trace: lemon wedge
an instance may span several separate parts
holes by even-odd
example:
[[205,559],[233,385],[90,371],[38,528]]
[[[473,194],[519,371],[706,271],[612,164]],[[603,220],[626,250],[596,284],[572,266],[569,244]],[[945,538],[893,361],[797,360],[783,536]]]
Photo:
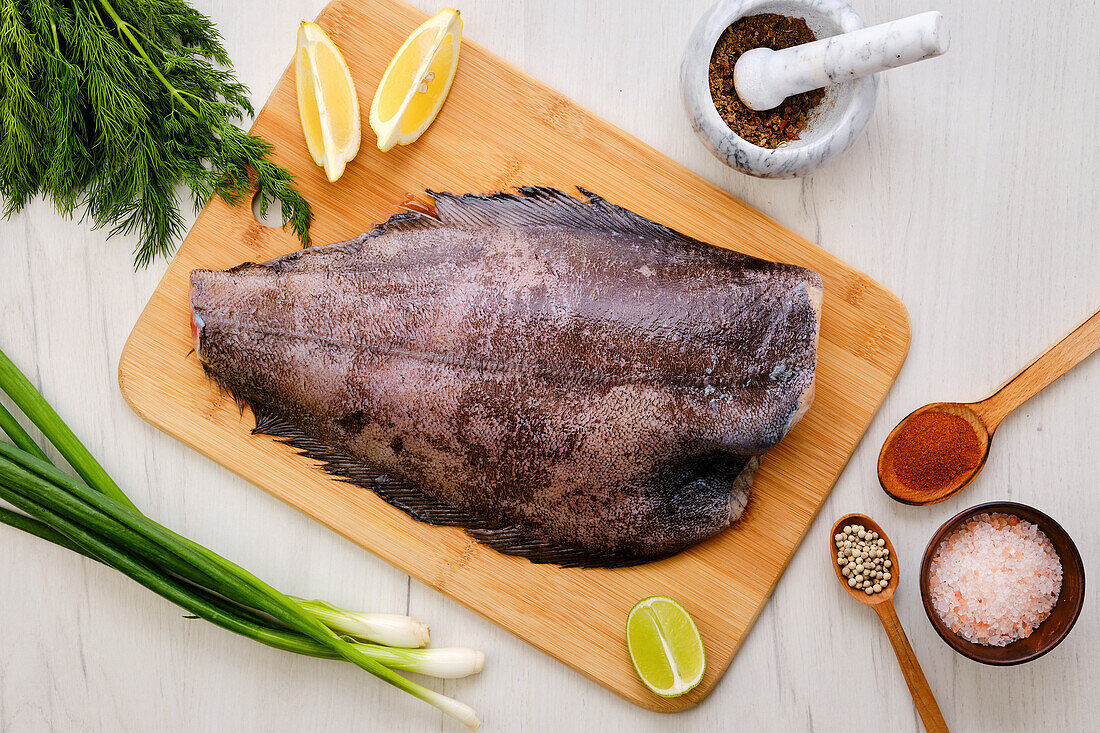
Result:
[[642,600],[633,607],[627,619],[627,640],[630,657],[641,680],[652,692],[664,697],[674,697],[686,693],[699,684],[705,671],[705,655],[700,635],[688,612],[673,599],[662,596],[655,596]]
[[346,164],[354,158],[360,148],[361,130],[358,100],[351,74],[341,53],[321,27],[314,23],[302,21],[297,36],[296,73],[298,103],[302,127],[310,153],[316,163],[323,167],[330,182],[335,182],[343,174]]
[[459,11],[447,7],[416,29],[400,48],[383,75],[370,110],[370,123],[378,138],[378,149],[387,151],[397,144],[407,145],[419,138],[437,116],[448,94],[456,72],[461,41],[462,25]]

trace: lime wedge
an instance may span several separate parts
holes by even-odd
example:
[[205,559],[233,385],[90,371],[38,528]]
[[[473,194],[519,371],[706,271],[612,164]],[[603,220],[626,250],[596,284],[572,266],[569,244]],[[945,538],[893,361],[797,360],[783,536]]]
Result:
[[700,682],[705,670],[705,655],[699,632],[687,611],[675,601],[663,596],[653,596],[638,602],[628,615],[626,633],[630,656],[639,677],[650,690],[663,697],[675,697],[690,691]]

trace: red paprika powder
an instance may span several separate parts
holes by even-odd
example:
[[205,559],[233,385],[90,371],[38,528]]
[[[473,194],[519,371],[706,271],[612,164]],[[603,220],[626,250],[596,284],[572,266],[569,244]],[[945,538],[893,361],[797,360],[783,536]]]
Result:
[[895,476],[904,485],[912,491],[932,491],[949,486],[958,478],[969,474],[980,465],[983,454],[979,439],[970,423],[962,417],[944,412],[928,412],[917,415],[907,422],[890,447],[890,458]]

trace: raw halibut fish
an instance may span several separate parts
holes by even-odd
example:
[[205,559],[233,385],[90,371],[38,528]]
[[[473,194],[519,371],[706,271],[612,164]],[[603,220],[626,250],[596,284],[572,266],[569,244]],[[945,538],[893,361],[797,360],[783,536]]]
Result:
[[458,527],[501,552],[568,566],[624,566],[668,556],[718,533],[743,511],[760,456],[780,441],[811,404],[823,284],[819,274],[799,267],[768,262],[693,240],[588,193],[583,202],[555,189],[526,187],[518,194],[458,195],[434,192],[436,215],[402,213],[352,241],[299,251],[261,264],[246,263],[225,272],[195,270],[191,296],[197,353],[207,373],[256,414],[256,432],[280,436],[338,476],[373,491],[420,521]]

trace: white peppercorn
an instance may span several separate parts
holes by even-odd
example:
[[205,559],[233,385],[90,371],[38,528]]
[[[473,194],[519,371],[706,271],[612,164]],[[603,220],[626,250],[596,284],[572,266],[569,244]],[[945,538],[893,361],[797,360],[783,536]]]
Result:
[[880,593],[887,588],[892,577],[890,570],[892,566],[885,540],[878,532],[868,530],[864,525],[845,525],[841,531],[834,535],[834,543],[837,550],[837,564],[843,577],[847,579],[849,587],[863,590],[869,595]]

